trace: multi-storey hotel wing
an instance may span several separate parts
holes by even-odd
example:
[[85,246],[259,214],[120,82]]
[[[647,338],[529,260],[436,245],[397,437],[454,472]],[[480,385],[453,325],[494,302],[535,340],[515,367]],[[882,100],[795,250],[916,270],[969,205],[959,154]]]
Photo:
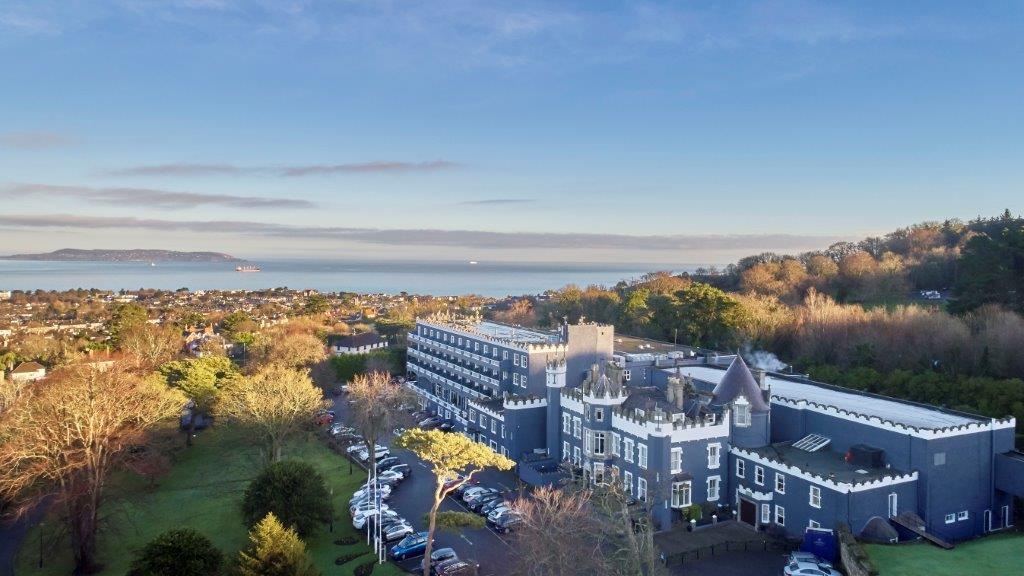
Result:
[[857,535],[888,541],[923,531],[940,539],[957,541],[1011,526],[1013,495],[1024,495],[1024,455],[1014,451],[1014,418],[994,419],[879,396],[784,375],[750,370],[741,358],[678,346],[666,351],[624,351],[611,326],[595,324],[566,325],[555,331],[520,328],[472,318],[437,315],[421,319],[409,337],[408,370],[416,379],[410,384],[429,407],[454,424],[456,430],[517,461],[520,478],[535,485],[558,480],[560,463],[569,462],[594,482],[617,481],[636,497],[652,503],[654,519],[662,530],[684,519],[683,509],[709,503],[755,529],[773,529],[798,537],[808,527],[833,527],[839,522],[848,523]]

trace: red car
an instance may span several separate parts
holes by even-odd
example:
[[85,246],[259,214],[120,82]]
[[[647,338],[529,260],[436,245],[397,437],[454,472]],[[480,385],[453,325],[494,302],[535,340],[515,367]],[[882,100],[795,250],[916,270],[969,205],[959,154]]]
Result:
[[[462,481],[461,477],[456,479],[450,480],[444,483],[443,488],[446,492],[458,484]],[[462,490],[470,486],[478,484],[478,481],[474,479],[470,479],[462,485]]]

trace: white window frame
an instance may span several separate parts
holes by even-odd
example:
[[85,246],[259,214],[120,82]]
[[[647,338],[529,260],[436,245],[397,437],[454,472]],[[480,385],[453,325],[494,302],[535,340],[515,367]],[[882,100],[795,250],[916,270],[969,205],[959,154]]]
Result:
[[721,480],[720,476],[716,475],[714,476],[710,476],[706,479],[707,491],[707,501],[717,501],[720,499],[721,487]]
[[765,477],[765,472],[763,467],[755,464],[754,475],[754,481],[756,485],[762,486],[764,485]]
[[771,520],[771,505],[767,504],[761,504],[761,524],[769,524]]
[[776,471],[775,476],[775,491],[780,494],[785,494],[786,484],[786,480],[784,475]]
[[625,490],[626,492],[631,495],[633,494],[633,473],[629,471],[625,471],[624,476],[624,481],[623,479]]
[[521,367],[526,368],[528,368],[528,355],[524,354],[521,359]]
[[682,472],[682,447],[672,447],[670,453],[670,472],[674,474]]
[[491,430],[492,434],[497,434],[498,422],[497,420],[493,419],[491,421]]
[[751,405],[744,397],[740,396],[733,404],[734,425],[737,427],[747,427],[751,426]]
[[956,520],[956,514],[954,513],[949,513],[951,514],[946,514],[944,520],[946,525],[947,524],[951,524],[955,522]]
[[895,492],[893,492],[888,495],[887,501],[888,507],[888,513],[890,518],[896,516],[898,512],[898,494]]
[[815,508],[821,509],[821,501],[822,499],[821,488],[817,486],[811,485],[809,488],[809,505]]
[[607,446],[606,447],[607,439],[605,431],[594,431],[592,437],[593,444],[592,447],[594,455],[604,456],[606,452]]
[[520,365],[519,360],[519,354],[513,354],[513,363],[515,366],[519,366]]
[[745,460],[736,459],[736,476],[739,478],[745,478]]
[[634,453],[633,449],[634,445],[634,441],[630,438],[624,438],[624,456],[625,461],[630,462],[634,462]]
[[492,451],[497,452],[498,450],[498,446],[496,442],[497,441],[491,440],[489,443],[490,447]]
[[573,464],[576,466],[580,466],[581,462],[581,454],[579,446],[573,446]]
[[630,381],[631,377],[631,370],[629,369],[624,369],[623,372],[623,377],[624,381]]
[[602,422],[604,421],[604,412],[603,408],[598,407],[594,409],[594,417],[595,421]]
[[964,510],[957,513],[957,521],[960,521],[969,520],[970,516],[969,511],[965,510]]
[[775,516],[774,520],[777,525],[785,527],[785,508],[779,505],[775,505]]
[[564,441],[562,443],[563,454],[562,452],[562,460],[567,461],[570,459],[571,451],[569,443],[570,442]]
[[721,465],[721,443],[710,443],[707,445],[708,469],[718,469]]
[[647,445],[643,443],[637,443],[638,462],[637,463],[640,468],[646,469],[648,465],[648,454]]
[[617,457],[621,456],[621,437],[618,433],[612,432],[612,455]]
[[646,479],[642,477],[637,477],[637,499],[643,501],[647,501],[647,483]]
[[604,472],[605,470],[603,462],[594,462],[593,465],[592,482],[596,485],[603,484],[605,483]]
[[688,507],[688,506],[692,505],[692,481],[680,481],[678,482],[673,482],[671,492],[671,507],[676,508]]
[[563,433],[570,434],[572,433],[572,419],[571,414],[563,413],[562,418],[563,423],[562,429]]
[[809,519],[808,526],[810,528],[820,528],[821,524],[815,520],[811,519]]
[[573,436],[578,439],[582,438],[581,437],[582,423],[581,419],[577,417],[573,417]]

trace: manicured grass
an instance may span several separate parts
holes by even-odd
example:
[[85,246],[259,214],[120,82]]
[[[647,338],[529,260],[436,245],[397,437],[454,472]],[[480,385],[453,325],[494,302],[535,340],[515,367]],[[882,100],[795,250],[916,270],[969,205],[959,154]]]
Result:
[[[104,565],[103,575],[125,576],[135,551],[164,530],[179,527],[191,527],[204,534],[232,560],[249,543],[240,508],[244,489],[264,464],[259,446],[243,432],[225,427],[218,427],[200,434],[192,448],[176,450],[172,470],[152,487],[143,479],[125,474],[114,479],[108,491],[108,503],[102,511],[109,520],[99,542],[99,559]],[[288,445],[284,457],[309,462],[323,474],[333,492],[337,520],[332,534],[325,525],[321,532],[307,539],[307,548],[324,574],[347,575],[372,556],[363,535],[352,529],[347,509],[348,499],[355,487],[364,480],[364,472],[356,466],[350,476],[348,460],[330,450],[321,440],[311,436]],[[17,575],[65,575],[71,573],[72,565],[68,540],[59,533],[63,527],[52,514],[43,526],[44,568],[38,568],[39,528],[30,532],[19,558]],[[376,568],[373,573],[385,576],[402,573],[396,566],[385,564]],[[340,567],[334,564],[335,558],[361,551],[362,556]],[[349,536],[361,537],[357,544],[338,546],[334,541]]]
[[988,574],[995,575],[1024,574],[1024,534],[1014,533],[987,537],[957,545],[953,550],[943,550],[930,544],[920,543],[893,546],[881,545],[870,545],[866,547],[881,576],[897,575],[906,576],[962,576],[968,574]]

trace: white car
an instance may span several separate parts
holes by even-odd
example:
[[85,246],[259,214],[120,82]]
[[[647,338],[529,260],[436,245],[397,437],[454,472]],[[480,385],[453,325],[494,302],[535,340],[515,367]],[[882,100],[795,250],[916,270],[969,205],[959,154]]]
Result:
[[[385,447],[376,447],[374,454],[374,459],[378,459],[385,456],[389,455],[390,453],[389,449]],[[356,453],[357,459],[362,462],[367,462],[369,459],[369,452],[365,448],[360,451]]]
[[[350,502],[362,499],[373,495],[374,491],[372,487],[365,486],[355,492],[350,500]],[[382,498],[390,497],[391,487],[385,484],[380,486],[379,491]]]
[[[375,510],[360,512],[353,516],[352,526],[357,529],[363,529],[366,525],[369,519],[377,516],[377,511]],[[383,512],[384,518],[399,518],[397,513],[385,507]]]
[[461,500],[465,501],[479,493],[490,490],[489,488],[481,486],[474,486],[467,489],[461,494]]
[[391,471],[385,471],[378,474],[378,481],[382,483],[396,483],[402,481],[405,475],[399,472]]
[[501,516],[510,511],[509,506],[501,505],[492,510],[487,516],[487,520],[493,523],[497,521]]
[[[372,502],[364,502],[350,507],[350,513],[354,518],[359,515],[375,514],[378,510],[376,503]],[[387,504],[381,503],[379,510],[391,510]]]

